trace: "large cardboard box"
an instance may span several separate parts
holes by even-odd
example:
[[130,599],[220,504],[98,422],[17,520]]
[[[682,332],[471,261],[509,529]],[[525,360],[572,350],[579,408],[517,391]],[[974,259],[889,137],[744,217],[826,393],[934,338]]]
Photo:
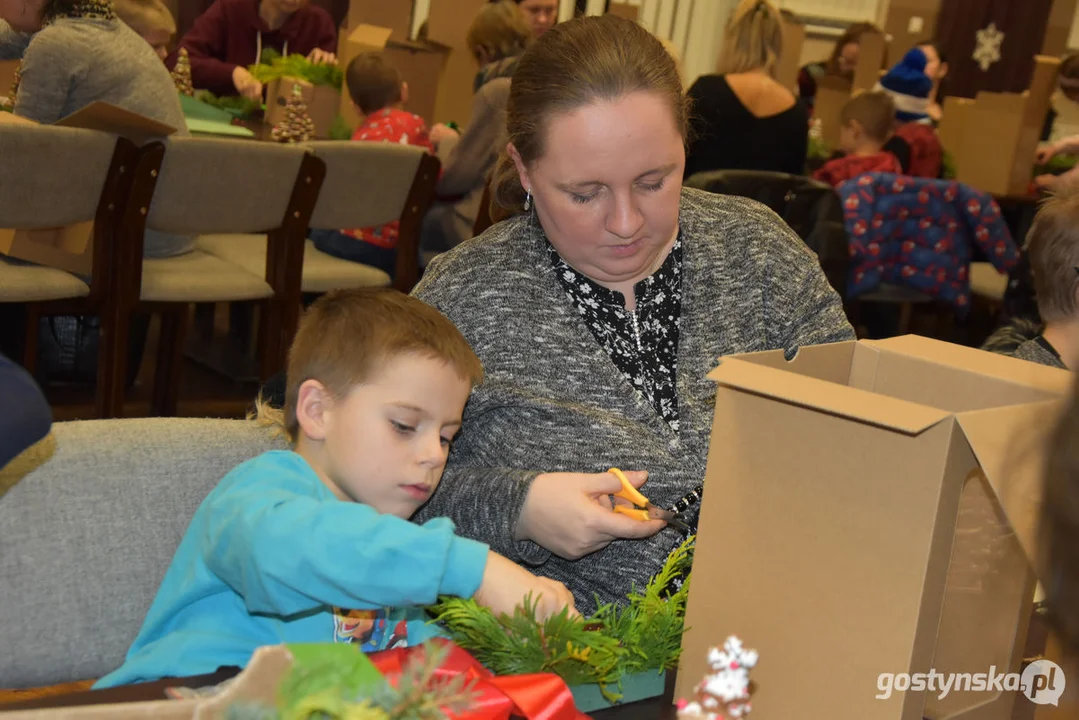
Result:
[[801,64],[801,56],[806,34],[804,24],[784,17],[782,28],[782,54],[779,58],[775,73],[776,80],[796,94],[798,93],[798,76]]
[[1042,55],[1053,56],[1063,56],[1067,50],[1077,6],[1077,0],[1052,0],[1041,51]]
[[607,9],[607,13],[636,22],[637,21],[640,8],[636,5],[632,5],[626,2],[609,2]]
[[322,85],[316,86],[300,78],[285,77],[279,80],[272,80],[267,87],[267,97],[265,119],[268,124],[273,125],[286,120],[286,106],[295,86],[300,86],[301,96],[307,107],[307,112],[314,125],[316,138],[328,138],[330,131],[341,105],[341,92],[333,87]]
[[890,38],[888,54],[888,65],[895,65],[912,47],[935,38],[941,0],[891,0],[888,7],[885,23],[885,32]]
[[349,0],[349,10],[344,22],[344,29],[353,29],[361,25],[369,25],[390,28],[390,39],[397,41],[405,41],[410,39],[413,7],[413,3],[409,0]]
[[[79,275],[91,275],[93,262],[93,221],[85,221],[67,226],[50,228],[0,228],[0,253],[23,260],[59,269]],[[57,126],[80,128],[105,132],[127,137],[139,145],[152,139],[171,135],[176,129],[114,105],[97,101],[56,122]]]
[[953,154],[959,181],[985,191],[1000,195],[1027,195],[1032,177],[1036,151],[1059,70],[1060,58],[1036,55],[1030,89],[1022,94],[979,92],[975,99],[946,98],[939,133],[943,146]]
[[980,673],[1018,670],[1036,585],[1027,558],[1032,557],[1042,458],[1040,444],[1071,387],[1071,374],[926,338],[910,337],[803,347],[789,363],[781,351],[723,358],[711,376],[717,386],[711,444],[676,695],[687,698],[706,670],[706,652],[732,632],[760,651],[753,708],[763,717],[881,720],[959,719],[1008,720],[1016,693],[952,692],[946,696],[896,689],[884,700],[880,673]]
[[479,68],[466,43],[467,30],[483,6],[487,4],[488,0],[431,0],[430,12],[428,20],[428,39],[446,48],[448,55],[439,85],[434,114],[435,122],[456,122],[463,127],[471,120],[474,80]]
[[[346,33],[342,31],[339,42],[338,58],[344,67],[357,55],[363,52],[382,52],[399,71],[409,90],[408,110],[422,117],[430,127],[435,121],[436,107],[440,84],[449,51],[446,47],[432,42],[393,41],[391,28],[369,25],[361,25]],[[353,128],[362,121],[345,87],[341,93],[338,109],[345,122]]]
[[880,79],[887,50],[887,41],[883,34],[876,32],[867,32],[861,36],[859,56],[852,81],[834,76],[826,76],[817,80],[817,91],[814,103],[814,118],[820,118],[823,142],[834,151],[838,145],[840,130],[840,111],[855,93],[871,90],[876,86]]

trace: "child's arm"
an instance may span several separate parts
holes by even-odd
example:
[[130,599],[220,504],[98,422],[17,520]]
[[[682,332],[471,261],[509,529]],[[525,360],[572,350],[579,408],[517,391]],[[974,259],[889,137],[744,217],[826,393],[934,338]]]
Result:
[[268,488],[255,485],[223,494],[209,510],[203,547],[205,561],[209,569],[243,598],[249,611],[288,616],[326,605],[353,608],[432,604],[440,593],[470,597],[479,589],[487,563],[487,546],[455,535],[452,523],[440,518],[421,526],[357,503],[316,500],[279,484]]

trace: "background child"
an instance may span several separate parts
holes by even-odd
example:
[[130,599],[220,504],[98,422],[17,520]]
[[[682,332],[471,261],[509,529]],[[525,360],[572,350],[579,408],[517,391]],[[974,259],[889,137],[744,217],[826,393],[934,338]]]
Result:
[[1066,190],[1048,199],[1037,213],[1028,236],[1027,252],[1029,256],[1033,275],[1038,309],[1046,326],[1039,335],[1021,344],[1014,352],[1015,357],[1058,368],[1071,369],[1079,356],[1079,191],[1070,185]]
[[[408,98],[408,87],[395,67],[387,61],[380,52],[361,53],[351,61],[346,70],[345,79],[349,94],[354,104],[365,119],[355,132],[352,139],[358,141],[388,142],[420,146],[431,152],[435,152],[424,121],[421,117],[402,109]],[[341,230],[313,230],[310,235],[317,249],[333,256],[382,269],[392,277],[395,273],[399,223],[395,221],[379,227]]]
[[471,597],[499,612],[510,612],[529,591],[539,598],[539,610],[546,616],[574,603],[563,584],[535,576],[477,542],[456,536],[452,522],[440,517],[420,526],[407,521],[437,487],[468,396],[483,374],[480,362],[456,327],[438,311],[413,298],[388,290],[351,290],[325,294],[305,315],[290,351],[283,425],[295,451],[270,451],[233,469],[198,508],[123,666],[99,682],[99,687],[211,672],[222,666],[244,666],[260,645],[301,642],[350,642],[367,651],[420,643],[438,631],[425,623],[421,607],[443,594]]
[[118,17],[148,42],[163,61],[168,55],[168,46],[177,30],[175,21],[171,13],[161,0],[113,0],[114,9]]
[[865,92],[849,100],[841,112],[840,149],[845,155],[828,162],[814,174],[814,179],[836,186],[867,172],[903,173],[898,159],[892,153],[883,150],[893,131],[895,108],[893,101],[887,94],[880,92]]

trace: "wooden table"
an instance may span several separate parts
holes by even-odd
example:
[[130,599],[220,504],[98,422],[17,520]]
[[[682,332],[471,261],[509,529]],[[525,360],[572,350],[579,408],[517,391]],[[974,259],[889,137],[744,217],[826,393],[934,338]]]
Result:
[[[158,701],[165,698],[165,689],[169,687],[200,687],[217,684],[236,675],[237,669],[224,669],[212,674],[186,678],[165,680],[102,690],[95,690],[58,695],[8,704],[0,705],[0,714],[7,711],[71,707],[89,705]],[[665,696],[596,712],[590,716],[598,720],[674,720],[676,711],[673,705],[674,673],[668,673]]]

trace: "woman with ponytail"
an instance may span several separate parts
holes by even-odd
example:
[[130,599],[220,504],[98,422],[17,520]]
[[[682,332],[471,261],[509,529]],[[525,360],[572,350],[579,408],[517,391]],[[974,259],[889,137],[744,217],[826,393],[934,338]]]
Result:
[[656,504],[677,508],[693,524],[704,476],[716,388],[706,376],[722,355],[853,339],[839,298],[826,281],[816,258],[775,214],[753,201],[682,188],[688,108],[675,62],[659,40],[632,21],[608,15],[575,19],[549,29],[520,57],[506,105],[507,143],[492,180],[493,213],[504,220],[432,261],[414,293],[455,322],[484,364],[486,378],[471,397],[441,485],[419,516],[452,518],[461,534],[476,538],[539,573],[566,583],[584,613],[600,602],[624,603],[631,587],[642,587],[682,537],[661,521],[642,521],[612,512],[609,496],[622,486],[608,468],[617,467]]
[[727,25],[716,74],[701,76],[688,91],[694,107],[691,129],[691,139],[686,164],[686,176],[705,171],[729,169],[756,170],[804,174],[808,140],[808,114],[791,91],[775,80],[774,73],[782,51],[782,18],[779,11],[766,0],[742,0],[734,10]]

